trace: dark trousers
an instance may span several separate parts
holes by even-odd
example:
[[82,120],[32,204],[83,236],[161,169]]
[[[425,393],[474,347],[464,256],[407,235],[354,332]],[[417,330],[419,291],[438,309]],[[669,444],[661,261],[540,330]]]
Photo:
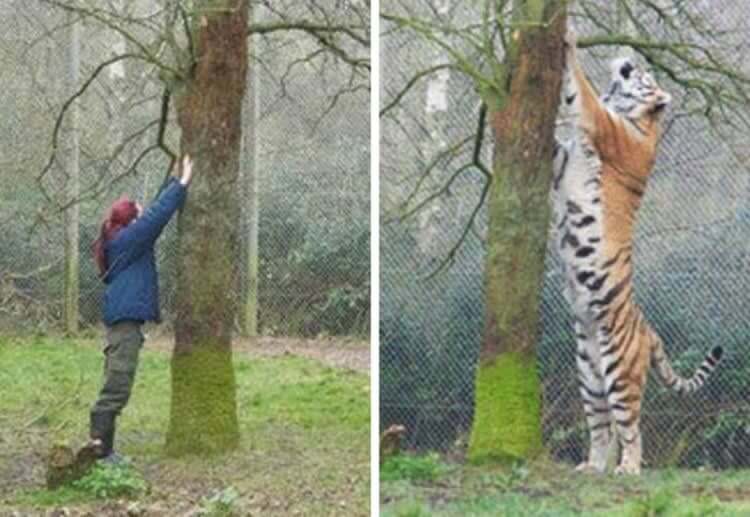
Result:
[[103,384],[97,400],[92,408],[92,413],[111,413],[118,416],[129,400],[134,382],[139,353],[144,343],[144,337],[141,330],[142,322],[138,321],[121,321],[107,328],[106,335],[106,345],[104,349],[105,359],[104,367]]

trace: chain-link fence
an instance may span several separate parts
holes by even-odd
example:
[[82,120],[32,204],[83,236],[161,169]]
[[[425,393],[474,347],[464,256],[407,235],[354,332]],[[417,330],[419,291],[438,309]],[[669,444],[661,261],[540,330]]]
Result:
[[[471,158],[471,145],[453,148],[476,132],[479,101],[474,84],[453,69],[425,76],[404,97],[398,97],[413,76],[452,59],[416,33],[385,24],[381,52],[383,73],[382,95],[384,107],[401,98],[381,119],[382,136],[381,383],[381,425],[400,423],[408,428],[408,446],[416,449],[461,450],[471,425],[474,375],[483,323],[482,271],[484,254],[485,213],[461,247],[450,270],[428,278],[458,239],[479,197],[482,175],[474,168],[463,174],[435,200],[406,221],[399,218],[417,183],[422,186],[407,207],[441,190],[457,169]],[[714,124],[695,108],[694,93],[688,93],[663,73],[655,72],[656,80],[675,97],[665,123],[667,128],[639,217],[634,254],[636,297],[657,332],[664,338],[668,353],[678,372],[691,373],[711,345],[722,344],[727,352],[724,361],[701,393],[681,399],[651,378],[642,417],[646,464],[725,467],[750,465],[750,363],[745,352],[750,335],[745,309],[750,303],[750,201],[750,170],[746,142],[749,134],[730,124],[737,112]],[[668,2],[610,2],[598,1],[576,2],[570,17],[581,37],[621,32],[651,41],[672,41],[677,34],[684,43],[705,46],[712,56],[726,60],[729,68],[747,74],[750,69],[742,59],[749,47],[748,6],[740,1],[676,3]],[[548,252],[538,350],[544,392],[543,419],[545,443],[555,458],[578,462],[585,453],[588,437],[576,383],[571,315],[562,295],[562,281],[556,252]],[[456,51],[471,51],[456,34],[481,26],[482,10],[460,2],[424,2],[423,9],[392,0],[383,0],[383,10],[406,16],[442,17],[442,26],[462,30],[440,32]],[[606,86],[608,59],[628,50],[610,46],[581,51],[585,67],[599,88]],[[633,10],[628,27],[618,20],[622,7]],[[717,80],[698,69],[692,77]],[[648,5],[661,9],[666,21]],[[485,149],[485,161],[490,159],[491,149]]]
[[[164,178],[169,160],[165,153],[150,148],[157,142],[164,77],[155,66],[142,60],[123,60],[105,67],[78,101],[78,144],[73,140],[72,111],[62,120],[55,162],[47,174],[40,176],[52,152],[52,132],[63,104],[93,75],[99,65],[117,55],[138,51],[137,41],[152,41],[154,28],[170,22],[167,2],[110,2],[103,10],[109,23],[122,23],[122,33],[89,19],[84,21],[46,2],[7,1],[0,4],[4,30],[0,38],[0,200],[0,328],[44,330],[61,326],[63,306],[65,221],[59,207],[78,198],[80,241],[80,319],[83,327],[100,322],[103,290],[91,258],[91,247],[110,202],[124,194],[145,204],[153,200]],[[367,336],[369,321],[369,79],[330,52],[322,52],[318,39],[301,31],[273,31],[251,37],[251,56],[245,104],[240,183],[242,202],[241,245],[235,295],[244,303],[251,297],[248,262],[258,263],[257,314],[259,334],[313,337],[321,335]],[[168,323],[173,312],[176,283],[176,225],[171,223],[158,245],[162,310]],[[253,2],[253,24],[281,24],[293,19],[314,20],[315,12],[293,2]],[[165,133],[168,146],[179,149],[179,130],[172,107]],[[79,196],[72,195],[72,164],[79,153]],[[357,15],[349,3],[335,14],[343,20]],[[366,47],[343,55],[352,61],[368,55]],[[342,20],[328,18],[322,21],[334,25]],[[162,47],[148,50],[165,56]]]

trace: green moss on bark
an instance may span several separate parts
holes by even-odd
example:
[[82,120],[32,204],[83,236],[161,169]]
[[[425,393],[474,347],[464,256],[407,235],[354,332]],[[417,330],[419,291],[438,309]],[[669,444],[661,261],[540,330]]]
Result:
[[170,420],[166,448],[169,455],[178,456],[189,454],[209,454],[220,453],[235,448],[239,443],[239,437],[235,398],[236,388],[235,372],[233,368],[231,350],[225,348],[209,344],[193,348],[192,352],[175,354],[171,365],[172,385],[172,400]]
[[469,460],[476,463],[490,460],[511,461],[532,457],[542,451],[541,422],[541,391],[539,378],[535,363],[518,353],[506,353],[489,363],[480,364],[476,379],[476,407],[468,454]]

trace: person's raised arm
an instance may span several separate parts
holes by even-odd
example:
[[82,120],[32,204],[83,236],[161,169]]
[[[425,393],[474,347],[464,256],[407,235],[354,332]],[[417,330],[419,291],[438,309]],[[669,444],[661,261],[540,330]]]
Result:
[[173,215],[182,205],[186,196],[186,190],[192,178],[192,161],[187,154],[182,161],[182,173],[179,179],[172,180],[157,199],[146,209],[142,215],[124,229],[122,237],[131,244],[139,247],[152,244],[158,238],[162,231]]
[[182,174],[179,181],[184,187],[187,187],[191,181],[192,177],[192,167],[193,165],[192,160],[189,155],[185,155],[182,162]]

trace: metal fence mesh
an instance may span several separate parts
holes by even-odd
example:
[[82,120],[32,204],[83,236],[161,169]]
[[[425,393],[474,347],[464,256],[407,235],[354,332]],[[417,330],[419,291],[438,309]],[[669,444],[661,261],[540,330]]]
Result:
[[[711,127],[702,116],[684,116],[691,101],[667,76],[656,74],[659,84],[674,95],[665,135],[639,217],[634,254],[636,298],[665,344],[676,369],[683,374],[692,372],[711,345],[722,344],[727,352],[720,369],[699,394],[682,400],[650,378],[642,421],[645,460],[648,465],[668,465],[725,467],[750,465],[750,363],[745,352],[750,335],[745,309],[750,302],[749,257],[750,217],[747,136],[726,125]],[[455,72],[444,78],[425,79],[381,118],[382,133],[381,340],[381,426],[400,423],[408,429],[408,446],[418,449],[461,450],[471,425],[474,375],[483,321],[482,275],[484,215],[459,252],[451,269],[427,279],[457,239],[478,197],[481,176],[475,170],[460,177],[444,195],[411,218],[400,221],[403,204],[436,155],[475,131],[479,99],[469,81]],[[548,253],[537,356],[544,390],[543,419],[545,443],[555,458],[578,462],[585,453],[588,438],[576,384],[571,315],[562,295],[562,280],[555,250]],[[409,31],[396,31],[386,23],[382,37],[383,105],[388,106],[414,74],[447,59]],[[694,2],[692,17],[713,34],[731,34],[722,52],[733,65],[747,73],[749,65],[741,60],[750,43],[745,2],[727,1],[716,3]],[[579,2],[572,17],[580,37],[601,33],[618,2]],[[424,180],[417,201],[438,190],[472,151],[464,148],[440,160]],[[678,29],[668,27],[643,11],[637,30],[648,30],[651,39],[669,36],[669,30],[682,30],[683,39],[714,46],[675,14]],[[581,51],[585,66],[599,88],[605,86],[608,61],[623,49]],[[468,4],[448,1],[429,4],[445,10],[454,27],[481,19],[481,12]],[[432,107],[430,90],[441,79],[448,88],[442,109]],[[407,14],[419,10],[394,0],[383,0],[383,9]],[[598,27],[584,14],[584,7],[599,15]],[[423,16],[436,13],[425,4]]]
[[[369,99],[367,78],[353,77],[345,63],[315,52],[317,41],[298,32],[280,32],[252,38],[242,168],[243,212],[247,211],[250,171],[257,175],[258,215],[243,213],[239,276],[234,294],[242,299],[247,287],[247,241],[252,224],[257,224],[259,273],[258,318],[259,334],[287,336],[352,335],[367,336],[369,323]],[[128,50],[129,43],[97,23],[80,23],[80,80],[76,85],[70,79],[71,18],[42,2],[7,1],[0,5],[4,29],[0,42],[0,176],[0,328],[45,330],[59,326],[62,310],[64,229],[61,212],[52,209],[41,189],[57,202],[63,200],[67,179],[64,166],[55,166],[42,180],[37,179],[52,151],[52,130],[62,105],[101,62]],[[123,193],[146,204],[152,200],[165,176],[168,159],[160,152],[150,152],[133,168],[140,154],[155,142],[163,84],[151,66],[133,60],[107,68],[80,99],[80,309],[83,326],[100,321],[103,290],[91,259],[91,246],[108,205]],[[175,224],[171,222],[157,248],[163,312],[169,322],[174,305],[176,236]],[[294,16],[302,6],[293,2],[254,3],[255,22],[268,22]],[[112,2],[140,17],[160,10],[161,2]],[[65,118],[61,132],[60,165],[70,158]],[[166,139],[177,150],[179,129],[171,113]],[[136,39],[146,29],[135,23],[127,28]]]

